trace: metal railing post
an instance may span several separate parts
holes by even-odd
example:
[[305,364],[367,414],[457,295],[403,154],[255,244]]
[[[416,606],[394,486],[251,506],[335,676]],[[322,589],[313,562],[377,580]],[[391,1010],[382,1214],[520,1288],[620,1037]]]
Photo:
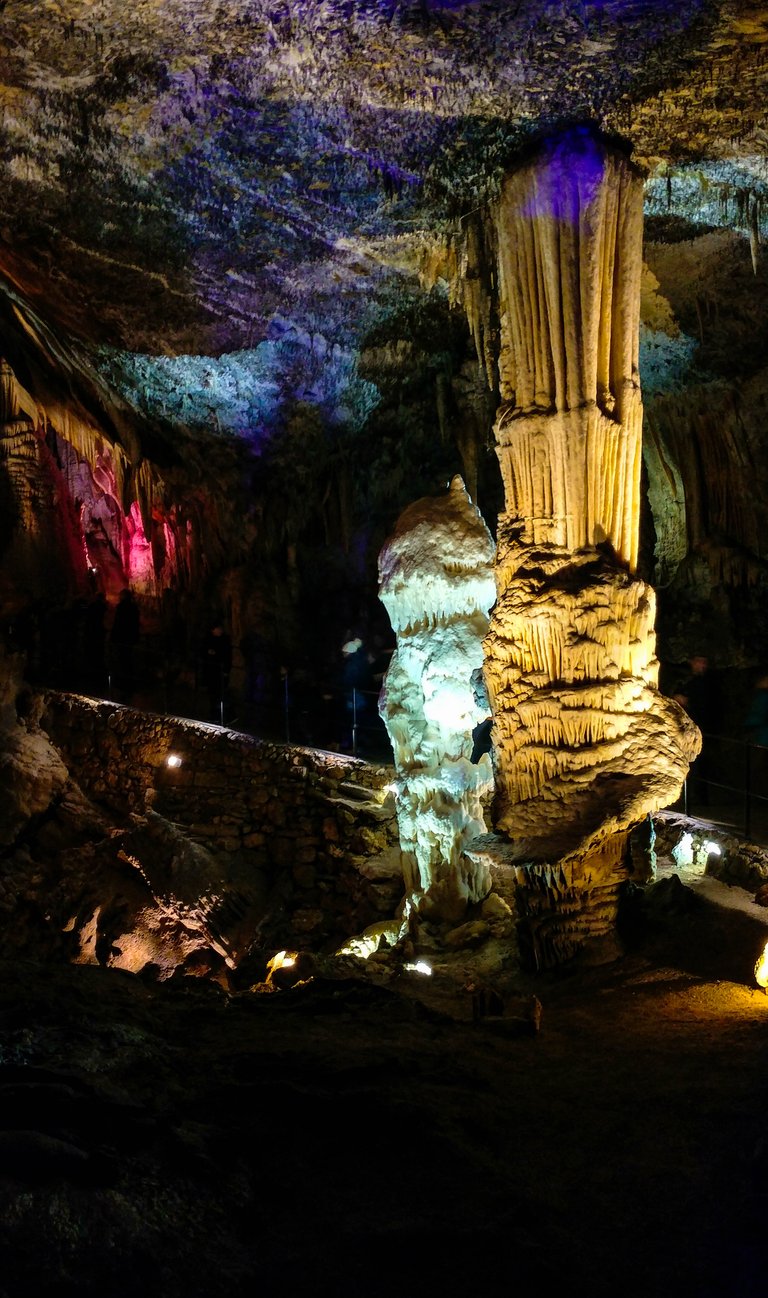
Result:
[[352,736],[352,752],[353,756],[357,756],[357,690],[353,685],[352,694],[353,715]]
[[744,820],[744,831],[745,837],[749,837],[751,829],[751,790],[752,762],[751,758],[752,746],[748,743],[745,748],[745,797]]
[[290,744],[289,704],[289,684],[288,671],[284,672],[284,711],[285,733],[285,742]]

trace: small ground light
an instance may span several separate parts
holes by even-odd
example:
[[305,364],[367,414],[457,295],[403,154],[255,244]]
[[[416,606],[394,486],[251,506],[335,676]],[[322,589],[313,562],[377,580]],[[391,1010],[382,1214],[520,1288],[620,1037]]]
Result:
[[170,768],[179,768],[182,764],[182,760],[181,756],[175,753],[169,753],[166,759],[166,765]]
[[764,989],[768,989],[768,942],[767,942],[755,966],[754,974],[757,984]]
[[426,975],[432,975],[432,968],[426,961],[420,960],[418,961],[404,966],[406,970],[420,973]]
[[294,966],[296,962],[296,953],[283,950],[275,954],[268,963],[267,968],[271,972],[281,968],[288,968]]

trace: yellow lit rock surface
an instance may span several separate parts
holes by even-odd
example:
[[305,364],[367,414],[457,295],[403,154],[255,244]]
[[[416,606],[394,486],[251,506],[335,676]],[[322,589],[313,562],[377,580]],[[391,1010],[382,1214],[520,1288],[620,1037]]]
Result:
[[608,541],[631,570],[636,566],[639,516],[642,413],[638,370],[640,289],[642,270],[642,179],[622,155],[605,150],[592,136],[572,132],[547,147],[545,153],[508,177],[493,212],[498,258],[501,330],[500,388],[503,400],[496,426],[497,450],[504,480],[507,514],[523,523],[522,541],[556,543],[571,550]]
[[628,830],[646,815],[674,801],[699,744],[698,731],[676,705],[657,692],[653,590],[635,576],[639,531],[642,404],[638,376],[638,340],[642,255],[642,183],[627,159],[591,136],[576,131],[546,146],[542,153],[508,178],[493,215],[499,277],[501,406],[496,423],[497,450],[504,481],[506,510],[499,529],[496,575],[498,596],[485,642],[485,672],[493,708],[497,790],[494,824],[511,843],[504,856],[510,869],[519,861],[530,929],[559,928],[549,944],[534,940],[536,964],[562,958],[587,938],[608,934],[613,929]]
[[674,800],[699,745],[698,732],[681,708],[658,692],[653,630],[655,603],[652,589],[598,552],[584,550],[572,556],[557,547],[544,552],[514,543],[505,548],[499,571],[509,580],[496,606],[486,644],[486,673],[493,703],[497,778],[496,825],[513,840],[519,859],[550,859],[587,849],[593,841],[632,824]]

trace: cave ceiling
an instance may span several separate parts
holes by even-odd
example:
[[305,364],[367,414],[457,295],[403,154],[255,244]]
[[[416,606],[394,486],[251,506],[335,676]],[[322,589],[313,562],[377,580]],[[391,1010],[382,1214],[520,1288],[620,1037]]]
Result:
[[[55,373],[85,404],[109,406],[104,392],[118,390],[126,404],[175,426],[257,437],[270,423],[287,383],[325,417],[361,422],[378,397],[357,360],[402,305],[425,291],[424,266],[495,191],[501,173],[532,138],[568,123],[589,121],[625,142],[645,170],[647,229],[663,239],[715,232],[749,258],[749,226],[762,227],[768,183],[764,106],[768,66],[768,7],[741,0],[516,0],[512,3],[429,0],[135,0],[6,0],[0,7],[0,265],[4,350],[40,384]],[[670,309],[651,279],[645,298],[664,372],[686,363],[685,339],[671,358],[664,349],[678,328],[658,321]]]

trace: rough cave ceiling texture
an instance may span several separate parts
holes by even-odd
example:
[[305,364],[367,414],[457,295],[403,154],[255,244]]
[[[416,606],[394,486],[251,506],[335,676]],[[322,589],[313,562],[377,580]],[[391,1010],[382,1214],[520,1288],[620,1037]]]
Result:
[[[650,496],[672,483],[672,506],[654,509],[657,577],[670,578],[700,531],[722,533],[714,566],[727,571],[760,558],[753,521],[726,517],[731,505],[694,494],[681,529],[675,485],[687,436],[678,404],[685,382],[699,387],[700,425],[713,417],[712,382],[724,407],[734,403],[721,384],[736,372],[762,402],[766,299],[760,241],[768,226],[765,99],[768,76],[768,7],[745,0],[489,0],[369,0],[8,0],[0,7],[1,317],[3,348],[16,374],[45,403],[64,396],[121,446],[134,471],[143,454],[161,467],[192,454],[187,429],[266,444],[289,398],[314,408],[320,424],[356,433],[380,402],[388,367],[413,363],[410,339],[387,325],[410,305],[446,297],[473,264],[466,247],[472,222],[519,151],[540,133],[585,120],[624,140],[648,175],[642,376],[651,418]],[[737,465],[736,496],[755,469],[749,429]],[[728,448],[707,446],[715,470]],[[435,422],[443,424],[439,376]],[[151,508],[137,490],[147,526]]]
[[764,112],[768,12],[753,4],[676,0],[594,3],[572,0],[466,4],[256,0],[146,0],[130,5],[102,0],[8,0],[0,18],[4,190],[1,261],[6,277],[53,321],[91,342],[149,354],[219,354],[251,349],[296,323],[344,347],[356,344],[385,308],[401,277],[417,270],[426,232],[440,232],[488,193],[516,150],[536,129],[583,117],[630,140],[636,159],[652,169],[647,208],[739,229],[749,220],[744,196],[764,192]]

